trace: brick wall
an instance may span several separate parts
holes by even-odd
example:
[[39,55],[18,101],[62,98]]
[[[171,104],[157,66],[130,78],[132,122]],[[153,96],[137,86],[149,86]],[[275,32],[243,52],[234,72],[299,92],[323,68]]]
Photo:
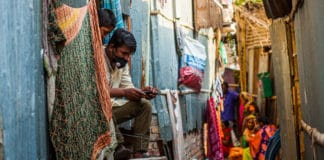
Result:
[[270,34],[268,28],[256,27],[249,27],[247,28],[246,37],[246,48],[252,48],[260,46],[269,46],[271,45],[270,38]]
[[185,154],[185,158],[186,160],[190,160],[195,159],[200,160],[204,159],[203,141],[202,133],[204,133],[201,131],[193,131],[195,132],[191,132],[185,135]]
[[150,130],[151,133],[150,134],[149,152],[149,154],[152,156],[160,156],[160,152],[159,150],[157,141],[160,139],[159,130],[158,124],[157,115],[152,115],[152,120]]
[[[193,131],[184,135],[184,145],[185,159],[189,160],[194,159],[201,160],[205,157],[203,155],[204,153],[203,148],[203,144],[202,131]],[[153,114],[152,119],[150,132],[152,133],[150,135],[149,152],[150,155],[155,157],[162,156],[160,153],[157,140],[158,141],[160,139],[158,123],[157,116]],[[172,151],[172,149],[169,150]]]

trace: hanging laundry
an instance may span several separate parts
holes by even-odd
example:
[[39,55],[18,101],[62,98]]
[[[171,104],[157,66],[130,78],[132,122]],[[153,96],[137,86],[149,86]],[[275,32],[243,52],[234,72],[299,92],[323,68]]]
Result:
[[224,159],[223,154],[222,143],[220,135],[220,127],[218,122],[215,106],[213,98],[210,98],[208,101],[208,105],[206,111],[206,115],[208,126],[208,149],[207,157],[211,160],[222,160]]
[[104,158],[111,159],[116,145],[116,140],[113,125],[111,118],[111,108],[108,84],[104,59],[100,39],[95,0],[91,0],[86,6],[79,8],[73,8],[64,4],[59,0],[51,2],[51,11],[49,19],[49,39],[56,51],[58,57],[58,67],[56,75],[55,90],[55,97],[53,111],[50,123],[50,135],[56,154],[56,159],[97,159]]
[[227,54],[225,46],[223,42],[220,42],[220,48],[219,49],[220,55],[222,59],[223,64],[227,64]]

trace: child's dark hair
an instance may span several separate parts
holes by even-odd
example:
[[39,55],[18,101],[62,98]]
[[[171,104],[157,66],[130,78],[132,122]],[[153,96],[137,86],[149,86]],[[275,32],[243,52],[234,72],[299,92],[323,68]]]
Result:
[[262,122],[264,125],[268,125],[269,123],[269,121],[267,117],[263,116],[259,117],[257,119],[258,122]]
[[223,121],[223,123],[225,127],[229,127],[229,121]]
[[102,8],[98,10],[99,23],[99,27],[106,27],[113,26],[111,27],[115,28],[117,21],[116,22],[116,17],[112,11],[108,9],[107,9]]
[[110,41],[109,41],[108,45],[111,45],[115,47],[116,48],[120,47],[124,45],[128,47],[131,51],[133,54],[136,50],[136,41],[134,35],[130,32],[122,28],[121,28],[114,30],[113,36],[112,36]]

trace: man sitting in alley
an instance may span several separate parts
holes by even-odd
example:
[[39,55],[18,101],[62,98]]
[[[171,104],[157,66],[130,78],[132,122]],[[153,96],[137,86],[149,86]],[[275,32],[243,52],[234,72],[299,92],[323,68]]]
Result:
[[[141,89],[134,87],[129,71],[128,62],[130,60],[130,56],[136,51],[136,41],[133,34],[124,29],[117,29],[114,33],[105,49],[106,59],[108,74],[108,78],[110,85],[110,93],[113,109],[113,117],[116,124],[120,124],[134,118],[134,122],[132,128],[132,133],[133,137],[130,143],[133,148],[133,158],[143,158],[148,149],[150,130],[149,130],[151,123],[151,104],[149,100],[155,97],[158,93],[157,89],[150,86],[145,87]],[[119,130],[116,126],[117,139],[119,144],[115,152],[115,159],[127,159],[131,151],[123,146],[124,139]]]

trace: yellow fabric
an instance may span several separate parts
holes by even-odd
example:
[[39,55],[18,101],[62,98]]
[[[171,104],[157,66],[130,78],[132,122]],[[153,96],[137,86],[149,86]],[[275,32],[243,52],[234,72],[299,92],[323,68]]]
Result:
[[250,148],[248,147],[246,148],[244,148],[243,151],[243,156],[242,160],[253,160],[253,159],[250,152]]
[[232,147],[230,150],[229,157],[228,155],[228,160],[242,160],[243,154],[243,149],[240,147]]
[[77,35],[79,32],[81,28],[83,21],[88,9],[88,5],[85,6],[80,8],[73,8],[64,4],[56,9],[55,10],[55,15],[57,19],[57,22],[59,27],[62,31],[64,35],[67,39],[65,43],[65,45],[69,44]]

